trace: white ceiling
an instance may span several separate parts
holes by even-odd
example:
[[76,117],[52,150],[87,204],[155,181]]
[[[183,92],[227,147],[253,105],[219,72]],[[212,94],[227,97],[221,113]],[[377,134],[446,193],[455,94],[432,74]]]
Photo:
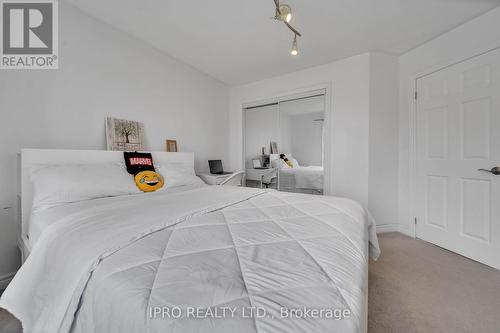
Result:
[[313,1],[299,0],[281,0],[292,6],[293,14],[292,24],[304,35],[299,40],[300,55],[296,57],[289,56],[293,34],[281,23],[270,19],[274,13],[273,0],[120,0],[66,0],[89,14],[147,42],[168,54],[230,85],[246,83],[322,64],[369,51],[379,51],[397,55],[401,54],[499,5],[500,0],[317,0]]

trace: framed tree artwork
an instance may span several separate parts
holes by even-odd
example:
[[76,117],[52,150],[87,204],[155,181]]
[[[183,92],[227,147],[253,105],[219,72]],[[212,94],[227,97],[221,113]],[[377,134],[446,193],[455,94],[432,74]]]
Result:
[[273,141],[270,142],[271,150],[271,154],[277,154],[279,153],[278,149],[278,145],[277,142]]
[[166,151],[169,152],[178,152],[178,149],[176,140],[172,140],[168,139],[166,141]]
[[140,122],[122,119],[107,117],[106,120],[106,130],[107,150],[122,151],[137,151],[144,150],[144,125]]

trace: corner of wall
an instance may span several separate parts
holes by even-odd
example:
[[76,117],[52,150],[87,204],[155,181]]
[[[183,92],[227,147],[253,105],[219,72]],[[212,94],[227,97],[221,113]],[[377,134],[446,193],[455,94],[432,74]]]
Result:
[[371,52],[370,56],[369,85],[370,83],[369,104],[369,153],[368,208],[376,220],[378,229],[387,231],[397,231],[398,222],[398,144],[399,112],[398,108],[399,84],[399,70],[398,57],[378,52]]

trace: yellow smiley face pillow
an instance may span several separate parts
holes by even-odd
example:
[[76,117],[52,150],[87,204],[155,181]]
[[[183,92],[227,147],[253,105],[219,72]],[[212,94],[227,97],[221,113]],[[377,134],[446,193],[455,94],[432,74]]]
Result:
[[153,171],[146,170],[148,171],[142,171],[136,174],[134,178],[136,184],[139,189],[144,192],[152,192],[157,190],[163,187],[164,183],[164,179],[160,174]]

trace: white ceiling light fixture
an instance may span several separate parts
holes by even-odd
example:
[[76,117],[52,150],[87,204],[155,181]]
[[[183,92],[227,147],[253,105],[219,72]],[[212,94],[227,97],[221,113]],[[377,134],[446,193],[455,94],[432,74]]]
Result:
[[289,23],[291,20],[292,16],[291,7],[288,5],[284,4],[279,6],[279,10],[276,10],[275,19],[278,20]]
[[288,23],[291,21],[292,15],[292,11],[290,6],[285,4],[280,5],[279,0],[274,0],[276,11],[274,19],[281,21],[294,33],[294,37],[291,51],[291,55],[295,56],[298,55],[298,49],[297,36],[301,37],[302,35],[294,28]]
[[296,56],[294,55],[298,55],[298,50],[297,39],[297,35],[295,35],[294,38],[291,51],[291,55]]

